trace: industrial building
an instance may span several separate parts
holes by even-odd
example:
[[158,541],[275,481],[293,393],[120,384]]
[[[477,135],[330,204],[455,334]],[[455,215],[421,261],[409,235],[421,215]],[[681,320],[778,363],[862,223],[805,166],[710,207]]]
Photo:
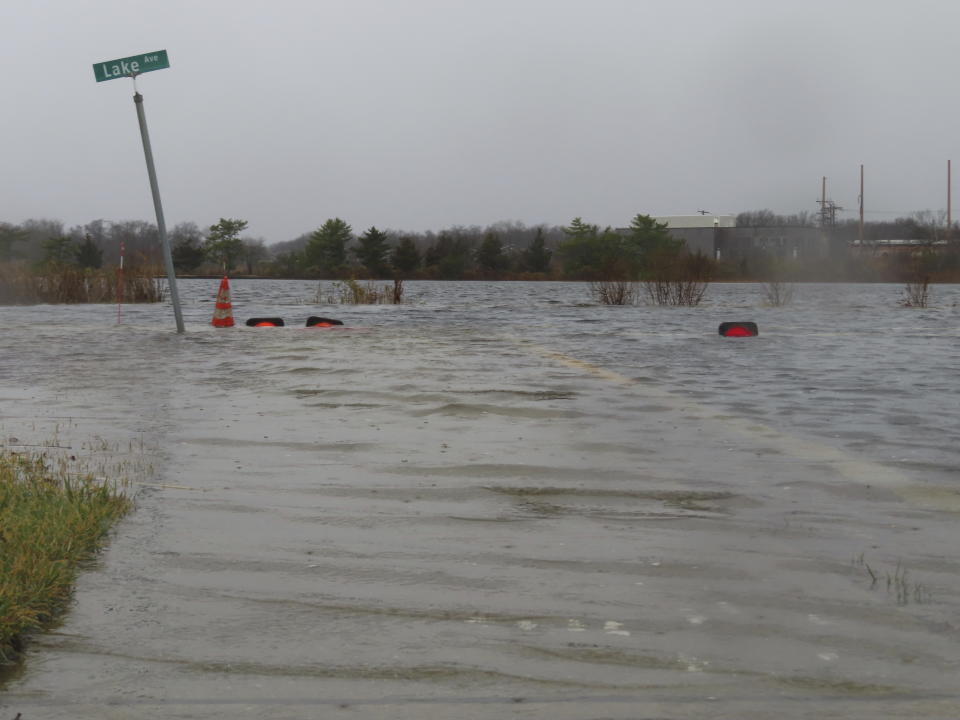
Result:
[[700,252],[715,259],[730,262],[736,262],[757,252],[761,252],[792,259],[824,257],[828,254],[829,246],[820,228],[809,226],[799,226],[737,227],[735,215],[698,214],[696,215],[658,216],[654,218],[657,222],[666,223],[672,236],[685,242],[687,249],[692,252]]

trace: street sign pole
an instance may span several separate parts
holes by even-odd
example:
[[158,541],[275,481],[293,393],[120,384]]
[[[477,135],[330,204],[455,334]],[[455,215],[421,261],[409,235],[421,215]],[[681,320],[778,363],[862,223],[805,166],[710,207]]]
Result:
[[157,222],[159,236],[178,333],[185,333],[180,305],[172,256],[167,234],[143,105],[143,98],[136,88],[136,77],[142,73],[170,67],[166,50],[162,50],[135,56],[94,64],[93,68],[96,81],[99,82],[126,77],[132,78],[134,83],[134,99],[140,130]]
[[184,327],[178,293],[172,255],[167,235],[161,200],[156,175],[143,104],[143,97],[139,92],[135,92],[134,99],[142,140],[157,222],[159,236],[167,274],[170,292],[178,333],[184,333]]

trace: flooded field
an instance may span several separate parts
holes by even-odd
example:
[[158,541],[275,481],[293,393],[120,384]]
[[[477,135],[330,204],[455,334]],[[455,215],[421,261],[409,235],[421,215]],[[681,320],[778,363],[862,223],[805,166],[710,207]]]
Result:
[[[137,510],[119,525],[106,552],[80,580],[74,606],[61,627],[34,640],[25,663],[1,685],[0,719],[92,718],[617,718],[957,718],[960,708],[960,286],[935,286],[930,310],[901,309],[895,285],[809,285],[785,308],[765,308],[759,285],[714,285],[701,308],[593,306],[585,285],[572,283],[408,283],[404,306],[317,306],[314,281],[233,281],[235,317],[283,316],[291,328],[209,328],[218,281],[180,281],[187,333],[177,336],[170,306],[125,306],[121,325],[114,306],[0,308],[0,442],[11,449],[44,443],[140,454],[155,474],[136,486]],[[716,328],[724,320],[755,320],[762,334],[750,339],[721,339]],[[349,329],[307,330],[301,325],[313,313],[341,318]]]

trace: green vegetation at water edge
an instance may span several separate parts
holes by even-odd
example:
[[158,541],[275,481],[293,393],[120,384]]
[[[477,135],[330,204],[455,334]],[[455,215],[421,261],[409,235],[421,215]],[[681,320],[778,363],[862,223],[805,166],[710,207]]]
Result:
[[[339,217],[328,218],[312,230],[289,239],[247,237],[248,221],[228,217],[204,228],[192,222],[180,222],[167,233],[174,267],[180,276],[232,276],[341,280],[553,280],[628,283],[641,281],[661,284],[646,288],[654,302],[676,294],[676,276],[699,278],[706,272],[712,281],[773,282],[916,282],[925,278],[932,283],[960,281],[960,224],[926,211],[884,222],[830,222],[806,212],[782,216],[763,210],[722,217],[659,218],[641,213],[606,227],[575,216],[568,225],[544,224],[530,226],[514,221],[412,232],[374,226],[362,231]],[[126,267],[149,266],[162,276],[159,231],[153,224],[135,220],[115,222],[101,219],[67,229],[57,220],[31,219],[15,225],[0,218],[0,267],[14,262],[40,276],[63,266],[89,270],[117,268],[125,251]],[[620,285],[612,289],[628,296],[635,288]],[[615,305],[630,298],[605,295],[598,300],[613,299]],[[697,288],[683,287],[684,304],[689,304],[689,291]],[[71,302],[43,299],[38,302]]]
[[112,524],[130,509],[131,501],[113,484],[97,479],[88,473],[75,474],[67,461],[52,462],[44,455],[0,452],[0,664],[17,659],[29,634],[49,626],[66,607],[80,566],[91,558],[100,546]]

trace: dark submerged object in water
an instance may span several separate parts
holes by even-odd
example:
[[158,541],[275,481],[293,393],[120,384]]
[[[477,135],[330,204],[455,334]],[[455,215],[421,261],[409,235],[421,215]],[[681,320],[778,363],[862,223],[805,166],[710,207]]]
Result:
[[283,327],[285,324],[283,318],[251,318],[246,321],[246,325],[252,327]]
[[728,337],[750,337],[759,335],[758,328],[755,322],[747,321],[742,322],[724,322],[720,324],[718,331],[721,336]]
[[315,316],[311,316],[307,318],[306,327],[320,327],[318,328],[337,326],[342,326],[343,322],[339,320]]

